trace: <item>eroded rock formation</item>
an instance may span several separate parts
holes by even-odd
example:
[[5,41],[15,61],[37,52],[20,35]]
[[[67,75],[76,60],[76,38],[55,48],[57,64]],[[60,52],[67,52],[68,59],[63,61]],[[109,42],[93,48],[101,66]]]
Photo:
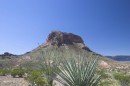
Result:
[[59,47],[61,46],[68,45],[74,45],[76,47],[87,50],[88,51],[92,51],[87,47],[85,46],[84,42],[80,36],[70,33],[63,32],[59,31],[52,31],[48,36],[48,37],[45,43],[42,44],[42,46],[49,45],[55,45]]

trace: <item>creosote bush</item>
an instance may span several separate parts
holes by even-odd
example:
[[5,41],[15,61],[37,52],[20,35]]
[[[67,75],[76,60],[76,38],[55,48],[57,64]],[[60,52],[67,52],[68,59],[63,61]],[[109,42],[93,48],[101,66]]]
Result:
[[14,78],[18,76],[18,77],[22,78],[25,73],[24,69],[20,68],[18,69],[13,69],[11,72],[11,76]]
[[104,80],[106,81],[102,81],[98,83],[98,86],[113,86],[113,82],[112,81]]
[[10,70],[9,69],[1,68],[0,71],[0,76],[4,76],[10,73]]
[[120,85],[121,86],[130,86],[130,75],[119,72],[115,72],[117,73],[113,73],[113,75],[116,80],[118,80],[118,81]]
[[26,77],[23,78],[26,80],[28,80],[31,85],[32,86],[50,86],[46,77],[45,76],[44,71],[39,69],[35,69],[35,70],[30,71]]

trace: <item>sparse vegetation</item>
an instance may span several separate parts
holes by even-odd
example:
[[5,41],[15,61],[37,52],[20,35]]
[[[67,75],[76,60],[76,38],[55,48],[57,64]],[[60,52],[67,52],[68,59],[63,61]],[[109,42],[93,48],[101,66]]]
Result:
[[[95,59],[95,55],[89,54],[87,54],[87,55],[80,51],[81,52],[77,53],[74,51],[70,51],[68,50],[64,51],[56,49],[54,49],[51,51],[50,52],[47,48],[46,51],[41,52],[41,57],[35,60],[36,61],[32,64],[36,67],[30,71],[29,71],[27,76],[26,79],[27,80],[32,84],[36,84],[34,85],[39,86],[45,85],[44,84],[48,86],[52,86],[53,84],[53,80],[56,80],[63,84],[65,86],[101,86],[119,86],[119,81],[114,78],[113,73],[117,71],[116,68],[100,69],[102,68],[97,67],[97,59]],[[37,71],[36,75],[33,75],[33,72],[36,72],[36,71],[31,71],[35,69]],[[36,69],[35,68],[42,69],[42,72],[41,72]],[[118,69],[118,71],[121,71],[121,69]],[[90,57],[88,59],[88,56],[92,56]],[[27,64],[31,65],[30,63]],[[25,66],[24,64],[23,67]],[[89,82],[92,81],[94,82]],[[87,85],[90,84],[92,85]],[[28,65],[27,67],[29,67]],[[70,52],[72,53],[69,53]],[[37,78],[34,78],[35,77]]]
[[28,80],[31,85],[32,86],[50,86],[46,77],[45,76],[44,71],[39,69],[40,70],[36,69],[34,70],[33,68],[33,70],[29,72],[27,76],[26,75],[25,80]]
[[99,81],[98,86],[113,86],[113,82],[111,81],[105,80],[100,82]]
[[118,73],[113,73],[114,79],[115,77],[116,81],[117,79],[120,85],[121,86],[129,86],[130,84],[130,75],[122,73],[123,72],[116,72]]
[[13,78],[18,77],[22,78],[25,73],[24,69],[20,68],[18,69],[13,69],[11,72],[11,74]]
[[[31,71],[27,76],[25,79],[29,81],[32,85],[36,84],[38,86],[39,83],[45,83],[50,85],[51,86],[53,85],[53,80],[57,80],[61,83],[66,86],[90,86],[88,85],[94,86],[98,85],[98,83],[101,77],[99,76],[101,75],[96,74],[96,71],[97,59],[95,59],[92,57],[88,58],[84,55],[75,54],[73,51],[71,54],[66,54],[66,56],[65,57],[63,53],[59,53],[59,51],[57,50],[52,51],[54,52],[50,52],[44,51],[42,53],[42,58],[38,61],[40,61],[41,65],[40,69],[42,69],[42,71],[38,70],[39,71]],[[70,51],[64,51],[64,53],[68,53]],[[68,74],[68,76],[67,78],[65,74]],[[59,76],[60,78],[56,77]],[[47,54],[47,58],[46,56]],[[40,86],[42,86],[41,84]],[[67,56],[69,57],[66,57]],[[63,72],[64,71],[66,72]]]
[[0,76],[4,76],[10,73],[10,70],[9,69],[1,68],[0,71]]

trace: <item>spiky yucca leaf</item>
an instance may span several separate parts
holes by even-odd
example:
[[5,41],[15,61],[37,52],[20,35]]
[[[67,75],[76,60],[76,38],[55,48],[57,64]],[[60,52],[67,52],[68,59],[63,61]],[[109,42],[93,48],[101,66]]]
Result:
[[57,77],[57,80],[63,84],[65,86],[96,86],[98,83],[100,79],[100,75],[96,75],[96,71],[97,59],[95,58],[96,59],[92,58],[87,58],[83,56],[79,55],[79,57],[78,58],[68,59],[64,59],[64,61],[60,67],[59,66],[60,73],[58,73],[56,74],[60,77]]

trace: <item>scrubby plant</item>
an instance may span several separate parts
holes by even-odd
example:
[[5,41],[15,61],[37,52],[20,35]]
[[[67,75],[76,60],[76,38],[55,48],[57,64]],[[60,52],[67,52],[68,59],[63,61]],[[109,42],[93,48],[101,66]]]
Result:
[[98,83],[98,86],[112,86],[113,84],[113,82],[112,81],[104,80],[106,81],[102,81]]
[[119,72],[115,73],[113,73],[114,79],[115,77],[116,81],[117,79],[120,85],[121,86],[129,86],[130,84],[130,75]]
[[30,86],[50,86],[46,77],[45,76],[44,71],[39,69],[35,69],[35,70],[30,71],[26,77],[23,79],[30,81],[28,82],[32,85]]
[[24,73],[25,73],[24,69],[20,68],[18,69],[14,69],[11,71],[11,75],[13,76],[14,79],[17,75],[19,77],[23,77]]
[[3,76],[4,76],[10,73],[10,71],[11,70],[2,68],[1,70],[0,68],[0,75]]
[[50,85],[49,85],[48,80],[44,77],[38,77],[35,81],[36,85],[39,86],[52,86]]

